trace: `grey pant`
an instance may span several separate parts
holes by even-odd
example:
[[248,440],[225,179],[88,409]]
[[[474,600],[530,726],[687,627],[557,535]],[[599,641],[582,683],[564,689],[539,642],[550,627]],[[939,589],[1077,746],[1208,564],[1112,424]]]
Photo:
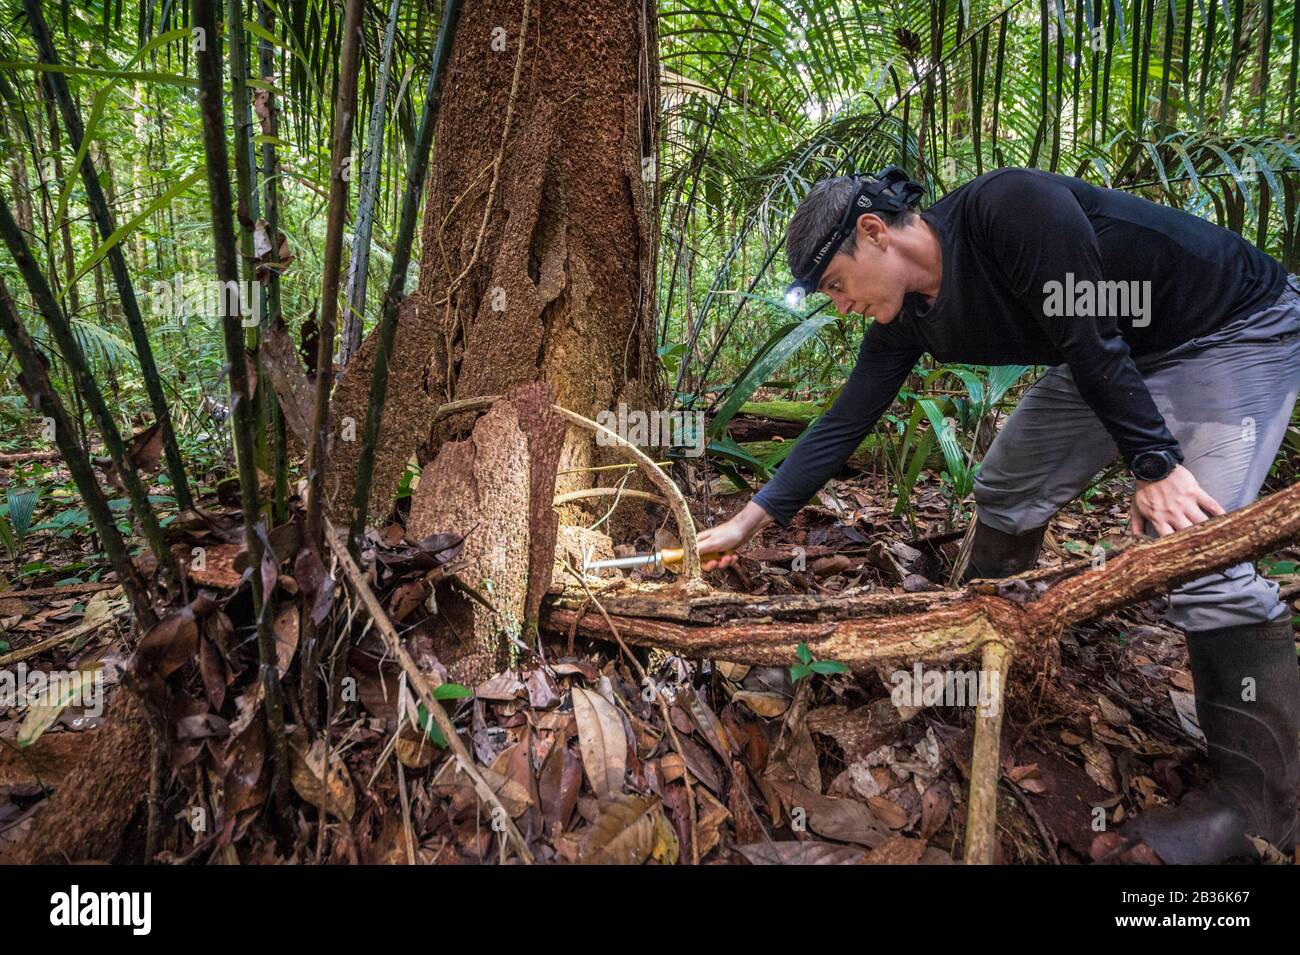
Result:
[[[1300,385],[1300,284],[1293,275],[1276,304],[1171,350],[1135,360],[1156,405],[1185,455],[1184,463],[1204,489],[1229,513],[1255,500],[1285,434]],[[1051,367],[1028,391],[1002,428],[983,461],[973,487],[979,520],[1005,533],[1017,533],[1043,525],[1119,455],[1103,425],[1080,396],[1067,365]],[[1172,625],[1191,632],[1270,621],[1287,615],[1277,584],[1260,576],[1249,562],[1195,579],[1171,591],[1166,619]]]

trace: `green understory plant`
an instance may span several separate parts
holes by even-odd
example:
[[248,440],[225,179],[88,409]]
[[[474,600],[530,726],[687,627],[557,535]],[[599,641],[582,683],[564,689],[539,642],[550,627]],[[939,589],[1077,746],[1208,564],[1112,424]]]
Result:
[[812,674],[829,675],[849,672],[847,666],[837,661],[816,659],[806,643],[800,643],[797,648],[798,663],[790,667],[790,674],[792,681],[796,682]]

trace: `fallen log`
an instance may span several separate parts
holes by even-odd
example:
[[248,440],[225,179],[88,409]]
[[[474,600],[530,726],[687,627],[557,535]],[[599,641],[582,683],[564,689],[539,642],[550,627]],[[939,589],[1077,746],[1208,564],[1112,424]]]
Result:
[[48,450],[34,450],[0,454],[0,466],[6,466],[12,463],[53,461],[59,459],[61,455],[60,451],[56,449]]
[[117,589],[121,585],[116,582],[87,582],[29,589],[0,591],[0,599],[47,597],[61,597],[73,594],[86,593]]
[[[941,663],[971,656],[990,640],[1002,639],[1021,644],[1038,643],[1062,630],[1198,577],[1259,556],[1300,538],[1300,488],[1299,484],[1233,512],[1160,539],[1131,544],[1095,567],[1090,560],[1022,575],[1004,582],[975,582],[962,591],[835,597],[808,595],[770,597],[714,593],[693,596],[678,584],[636,585],[626,579],[592,589],[626,641],[694,656],[719,658],[755,665],[785,665],[794,660],[798,645],[805,642],[819,659],[837,660],[859,674],[873,672],[878,665],[926,660]],[[592,637],[610,640],[609,626],[600,614],[580,609],[586,595],[570,587],[552,599],[543,620],[548,631],[566,634],[572,629]]]

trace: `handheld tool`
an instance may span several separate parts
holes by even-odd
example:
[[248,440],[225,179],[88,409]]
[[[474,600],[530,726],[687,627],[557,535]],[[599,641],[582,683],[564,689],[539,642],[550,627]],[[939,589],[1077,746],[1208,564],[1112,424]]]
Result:
[[[590,561],[584,564],[584,571],[591,571],[612,568],[624,569],[642,567],[652,567],[657,568],[681,563],[685,551],[676,547],[657,551],[650,554],[595,561]],[[700,553],[701,564],[723,557],[726,553]]]

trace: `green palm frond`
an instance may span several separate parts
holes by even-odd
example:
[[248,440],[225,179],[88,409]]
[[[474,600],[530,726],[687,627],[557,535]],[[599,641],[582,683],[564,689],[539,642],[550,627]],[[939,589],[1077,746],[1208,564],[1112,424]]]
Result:
[[[1296,7],[1277,4],[1248,7],[1205,0],[933,0],[927,4],[876,0],[819,0],[796,7],[771,0],[699,0],[687,5],[678,0],[660,5],[661,63],[673,80],[664,90],[661,196],[665,235],[660,273],[663,340],[691,343],[680,369],[682,379],[708,376],[723,350],[732,349],[739,365],[758,332],[733,345],[730,334],[762,319],[742,316],[750,299],[733,292],[770,293],[778,287],[784,224],[812,183],[825,176],[898,162],[927,187],[932,201],[986,169],[1023,164],[1068,173],[1183,208],[1241,232],[1293,270],[1297,268],[1300,145],[1294,137],[1297,62]],[[692,250],[690,277],[667,264],[684,249]]]

